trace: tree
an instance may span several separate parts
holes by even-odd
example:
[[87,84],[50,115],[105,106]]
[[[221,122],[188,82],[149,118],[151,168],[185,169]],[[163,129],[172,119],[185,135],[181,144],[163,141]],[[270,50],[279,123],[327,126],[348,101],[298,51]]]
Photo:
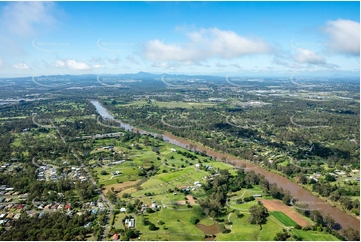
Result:
[[137,230],[135,230],[131,229],[127,231],[126,234],[128,238],[137,238],[140,234],[141,233]]
[[327,174],[326,173],[325,180],[329,182],[333,182],[337,180],[336,179],[333,175]]
[[302,184],[307,184],[307,178],[304,174],[300,174],[299,178],[299,182]]
[[282,232],[277,233],[275,237],[274,238],[275,241],[285,241],[289,238],[292,237],[287,233],[289,232],[284,231]]
[[287,193],[283,196],[282,201],[285,205],[289,205],[290,202],[292,198],[290,194],[288,193]]
[[149,230],[153,230],[151,231],[157,230],[157,228],[152,222],[149,226]]
[[345,236],[347,240],[352,241],[359,241],[360,239],[360,235],[358,231],[353,229],[349,227],[348,229],[344,229],[343,231],[343,235]]
[[205,209],[204,207],[204,212],[206,216],[208,216],[210,212],[210,209],[206,207]]
[[335,224],[335,220],[333,218],[330,214],[327,214],[324,218],[324,222],[328,228],[332,229],[333,228]]
[[215,218],[217,214],[213,209],[210,213],[210,216],[213,218],[211,219],[215,219]]
[[343,196],[341,196],[339,200],[342,205],[342,207],[348,210],[351,210],[353,206],[352,201],[349,197]]
[[323,218],[321,213],[317,210],[312,210],[310,213],[310,218],[315,222],[320,225],[322,225],[323,221]]
[[146,208],[146,212],[149,213],[153,213],[154,212],[153,209],[149,208]]
[[335,201],[339,200],[340,196],[341,196],[338,190],[335,191],[330,194],[330,199],[331,201]]
[[238,219],[239,217],[239,210],[235,210],[234,213],[235,214]]
[[195,225],[196,224],[200,221],[199,219],[193,216],[190,218],[190,222]]
[[268,215],[269,215],[268,212],[267,208],[262,205],[253,205],[249,210],[250,214],[249,221],[251,224],[259,224],[260,226],[260,230],[262,230],[262,224],[266,223]]

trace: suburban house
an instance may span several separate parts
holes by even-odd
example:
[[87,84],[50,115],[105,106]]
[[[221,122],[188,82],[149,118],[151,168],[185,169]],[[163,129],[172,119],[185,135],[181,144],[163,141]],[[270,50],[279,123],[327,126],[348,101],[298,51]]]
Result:
[[135,224],[135,222],[134,218],[130,218],[132,219],[126,219],[125,221],[125,225],[129,227],[127,228],[133,228]]
[[113,235],[113,240],[119,240],[120,237],[119,234],[117,234],[117,233]]

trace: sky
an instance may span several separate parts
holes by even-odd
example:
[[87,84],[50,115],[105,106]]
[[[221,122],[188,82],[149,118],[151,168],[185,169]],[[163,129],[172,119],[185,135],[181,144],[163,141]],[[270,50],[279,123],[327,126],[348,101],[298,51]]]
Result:
[[74,74],[119,74],[140,72],[224,75],[285,76],[295,74],[305,74],[329,76],[359,76],[360,70],[360,2],[190,2],[0,2],[0,77],[9,77]]

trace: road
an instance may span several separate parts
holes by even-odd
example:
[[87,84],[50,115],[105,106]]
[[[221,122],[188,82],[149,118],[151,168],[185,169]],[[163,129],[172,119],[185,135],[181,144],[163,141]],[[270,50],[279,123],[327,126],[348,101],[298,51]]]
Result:
[[32,164],[37,167],[41,167],[36,163],[36,160],[35,162],[36,157],[33,157],[32,160]]
[[32,119],[33,123],[40,127],[47,128],[52,128],[52,126],[50,125],[45,125],[39,124],[39,123],[35,121],[35,117],[38,115],[36,114],[32,116]]

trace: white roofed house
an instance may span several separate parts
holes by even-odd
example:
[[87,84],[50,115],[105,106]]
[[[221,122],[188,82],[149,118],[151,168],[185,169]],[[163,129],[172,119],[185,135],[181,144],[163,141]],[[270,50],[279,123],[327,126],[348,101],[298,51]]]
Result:
[[131,218],[128,224],[128,228],[133,228],[135,224],[135,221],[133,217],[132,220]]
[[157,207],[156,203],[154,201],[151,206],[153,208],[151,209],[156,209]]
[[13,217],[14,220],[18,220],[20,218],[21,214],[22,213],[18,213],[14,215],[16,216]]
[[124,224],[125,222],[125,226],[127,226],[129,228],[133,228],[135,224],[135,219],[133,218],[129,218],[131,219],[125,219]]

